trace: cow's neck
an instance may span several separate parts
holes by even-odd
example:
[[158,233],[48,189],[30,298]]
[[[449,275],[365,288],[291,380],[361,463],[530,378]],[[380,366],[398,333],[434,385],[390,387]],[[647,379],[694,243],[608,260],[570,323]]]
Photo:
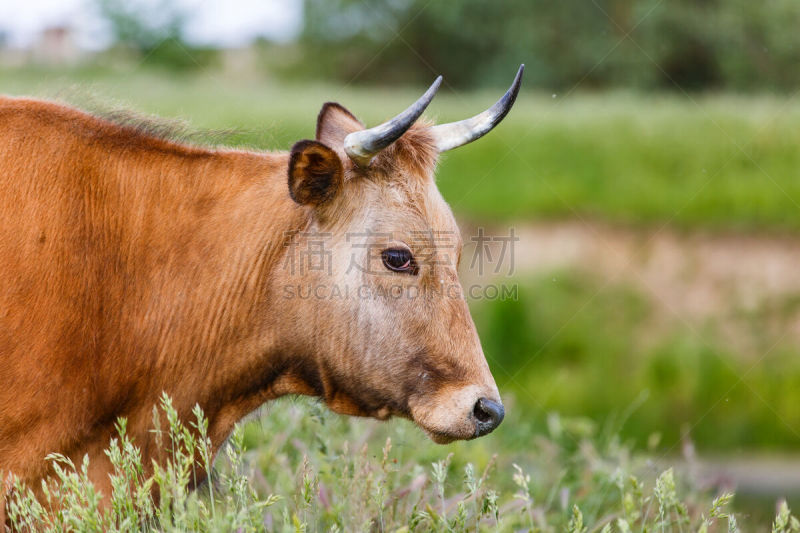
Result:
[[[151,293],[139,296],[134,323],[145,332],[154,332],[147,390],[141,392],[153,402],[165,390],[182,416],[188,417],[194,404],[200,404],[209,419],[212,442],[221,443],[239,419],[269,399],[292,392],[307,393],[282,348],[286,326],[275,281],[287,248],[285,244],[291,232],[307,228],[308,214],[287,195],[286,155],[220,154],[214,160],[189,164],[183,179],[192,183],[190,188],[177,180],[165,194],[163,187],[149,201],[161,207],[152,226],[162,228],[157,233],[143,232],[140,251],[146,259]],[[150,424],[148,407],[140,416],[139,424],[142,431]]]

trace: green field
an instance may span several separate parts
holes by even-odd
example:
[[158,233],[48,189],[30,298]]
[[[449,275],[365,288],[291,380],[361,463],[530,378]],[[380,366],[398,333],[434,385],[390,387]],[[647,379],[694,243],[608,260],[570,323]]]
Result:
[[[660,469],[645,463],[648,456],[664,466],[677,457],[688,438],[702,454],[795,452],[800,444],[800,356],[795,331],[800,313],[800,294],[792,291],[747,308],[733,301],[725,313],[689,323],[655,305],[651,296],[623,275],[611,281],[588,266],[539,274],[518,273],[519,299],[471,303],[487,357],[509,408],[509,418],[493,435],[474,442],[436,448],[404,421],[385,425],[322,414],[317,406],[286,402],[244,429],[248,472],[260,494],[283,494],[273,518],[290,529],[306,522],[311,531],[336,522],[343,529],[391,510],[387,523],[399,528],[420,502],[431,527],[458,530],[438,521],[437,491],[429,465],[453,453],[446,511],[455,520],[465,465],[471,461],[481,473],[494,453],[499,454],[489,485],[499,492],[501,510],[510,517],[500,530],[530,527],[529,516],[560,532],[567,525],[576,502],[589,524],[601,526],[634,511],[659,509],[653,490]],[[800,226],[800,101],[774,96],[594,94],[548,94],[525,92],[505,122],[486,138],[444,156],[438,174],[440,188],[462,222],[498,227],[574,219],[649,232],[665,226],[680,234],[779,235],[791,242]],[[296,140],[313,136],[316,115],[323,102],[335,99],[371,125],[404,108],[420,94],[420,88],[374,89],[314,85],[296,86],[262,80],[229,80],[223,75],[173,76],[148,70],[117,72],[97,70],[58,72],[29,69],[0,71],[0,93],[62,98],[92,107],[124,106],[148,113],[186,119],[197,129],[236,130],[225,138],[228,144],[285,151]],[[460,119],[487,108],[503,90],[462,94],[443,89],[428,113],[439,121]],[[626,509],[624,481],[618,490],[620,472],[641,475],[652,498]],[[708,512],[712,495],[687,482],[681,489],[696,527],[700,512]],[[532,506],[515,497],[514,462],[531,474]],[[424,473],[428,491],[388,501]],[[391,471],[389,475],[380,452],[387,436],[393,440]],[[302,500],[304,471],[317,480],[309,500]],[[759,520],[772,515],[773,500],[758,507]],[[359,504],[347,507],[348,490],[357,491]],[[327,487],[331,501],[323,506],[320,486]],[[353,476],[350,489],[336,481]],[[466,513],[474,518],[473,499]]]
[[[625,93],[552,95],[526,92],[521,95],[512,113],[491,136],[445,156],[439,174],[440,188],[461,216],[482,220],[517,220],[521,218],[564,218],[579,215],[630,224],[657,224],[664,222],[687,228],[794,230],[800,228],[800,150],[800,101],[780,97],[690,96],[675,94],[651,97]],[[294,86],[276,82],[231,80],[218,73],[179,78],[146,70],[134,71],[39,72],[28,70],[0,71],[0,92],[65,98],[82,102],[93,92],[101,103],[114,103],[166,117],[179,117],[200,128],[241,130],[228,141],[262,149],[286,150],[297,140],[313,136],[316,115],[324,101],[339,101],[371,125],[401,110],[420,95],[421,89],[373,89],[314,85]],[[503,89],[469,94],[455,93],[445,86],[430,108],[429,115],[439,121],[459,120],[485,109],[499,97]]]
[[784,338],[781,328],[790,328],[797,316],[797,294],[789,295],[780,309],[762,309],[740,317],[735,323],[746,348],[730,341],[720,320],[711,319],[693,329],[674,317],[664,316],[648,300],[647,295],[619,282],[606,285],[599,280],[564,272],[534,279],[520,286],[519,300],[474,303],[473,311],[488,359],[502,390],[515,393],[516,401],[541,424],[549,411],[589,417],[597,423],[613,423],[629,411],[619,432],[642,449],[655,438],[659,449],[678,452],[683,434],[688,434],[703,453],[734,453],[746,450],[775,450],[796,451],[800,445],[800,353],[793,338]]

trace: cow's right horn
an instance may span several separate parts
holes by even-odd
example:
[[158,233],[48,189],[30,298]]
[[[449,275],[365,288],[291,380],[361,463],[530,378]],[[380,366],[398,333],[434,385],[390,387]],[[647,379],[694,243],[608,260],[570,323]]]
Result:
[[344,149],[348,156],[359,166],[366,167],[374,156],[401,137],[414,123],[421,115],[433,99],[443,79],[439,76],[422,96],[412,105],[395,117],[384,123],[369,129],[350,133],[344,138]]
[[514,103],[520,88],[524,65],[523,63],[519,68],[512,85],[500,100],[487,110],[473,117],[456,122],[433,126],[430,130],[434,138],[439,152],[444,152],[471,142],[481,137],[493,129],[507,115]]

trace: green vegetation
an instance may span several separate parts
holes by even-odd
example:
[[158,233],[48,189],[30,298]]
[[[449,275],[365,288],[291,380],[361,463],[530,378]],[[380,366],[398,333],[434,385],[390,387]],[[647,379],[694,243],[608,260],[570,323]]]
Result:
[[[366,4],[358,0],[299,0],[303,2],[300,35],[290,43],[278,44],[262,38],[252,47],[259,57],[252,69],[264,74],[296,79],[367,83],[386,86],[399,83],[422,84],[433,70],[441,72],[453,87],[470,88],[503,85],[510,64],[528,63],[528,79],[537,86],[561,91],[578,86],[588,89],[703,90],[794,92],[800,79],[796,66],[800,44],[800,6],[794,0],[767,0],[756,3],[746,0],[673,0],[667,3],[656,0],[562,0],[556,3],[537,0],[504,0],[501,6],[479,0],[454,0],[442,4],[423,0],[375,0]],[[187,29],[195,13],[177,0],[144,1],[133,4],[119,0],[92,0],[96,11],[105,19],[113,44],[99,56],[118,64],[118,52],[170,71],[198,71],[220,62],[219,50],[197,46],[188,37]]]
[[[532,280],[519,288],[519,300],[473,302],[473,311],[487,357],[502,391],[515,391],[518,404],[541,427],[545,424],[545,413],[555,409],[563,414],[586,416],[603,425],[626,413],[627,424],[621,430],[622,438],[633,439],[640,449],[657,442],[659,448],[675,454],[687,433],[703,452],[776,449],[795,450],[800,446],[800,356],[793,340],[765,330],[769,323],[781,333],[791,325],[797,305],[784,309],[763,309],[723,321],[711,319],[692,328],[681,320],[655,311],[647,296],[620,282],[605,284],[585,273],[555,273]],[[733,343],[723,334],[733,328],[740,333]]]
[[565,0],[554,2],[535,0],[505,0],[500,4],[476,0],[460,0],[434,4],[425,0],[379,0],[365,4],[357,0],[305,0],[303,32],[299,44],[301,53],[295,67],[313,78],[368,81],[382,83],[412,80],[420,84],[433,69],[439,69],[455,86],[470,87],[503,84],[509,64],[528,63],[530,80],[537,86],[567,89],[579,84],[584,87],[617,87],[677,90],[684,89],[768,90],[773,88],[794,92],[800,79],[796,66],[800,44],[800,5],[792,0],[767,0],[756,3],[746,0],[672,0],[664,3],[658,0]]
[[[784,231],[800,229],[800,180],[796,179],[800,158],[799,102],[775,97],[719,97],[649,96],[621,93],[606,95],[542,95],[522,94],[513,112],[491,136],[444,156],[439,173],[440,189],[459,215],[485,222],[527,219],[586,217],[633,225],[659,225],[666,223],[687,228]],[[316,115],[323,102],[336,99],[372,125],[419,97],[416,89],[376,90],[314,85],[295,86],[252,81],[231,83],[214,74],[185,77],[157,76],[147,71],[119,75],[103,70],[59,74],[16,70],[0,72],[0,86],[5,93],[64,97],[81,102],[91,90],[97,92],[101,102],[117,98],[133,108],[167,117],[181,117],[201,128],[240,130],[226,142],[263,149],[288,149],[295,140],[313,136]],[[431,115],[441,121],[461,119],[484,109],[498,97],[498,90],[465,94],[444,91],[432,105]]]
[[190,45],[184,35],[186,23],[191,17],[191,11],[168,0],[156,2],[140,2],[132,4],[123,0],[95,0],[96,8],[108,25],[113,43],[111,49],[105,53],[114,62],[119,63],[120,57],[131,56],[139,58],[147,58],[148,64],[173,71],[192,71],[209,67],[218,56],[218,50],[206,47],[199,47]]
[[[449,451],[425,441],[408,423],[383,424],[334,416],[311,401],[281,401],[274,405],[270,415],[235,431],[213,469],[212,479],[191,493],[186,490],[198,472],[207,470],[210,447],[202,414],[197,408],[190,424],[182,424],[166,397],[153,418],[166,418],[166,424],[154,423],[169,455],[167,464],[157,466],[152,476],[147,476],[135,443],[126,438],[124,420],[119,425],[120,438],[113,440],[107,453],[113,466],[111,505],[100,507],[100,495],[88,480],[86,460],[76,467],[63,456],[51,456],[55,477],[44,486],[40,502],[18,482],[11,494],[8,509],[13,526],[24,531],[56,532],[203,531],[513,531],[566,532],[695,531],[769,531],[769,518],[760,524],[747,517],[730,514],[731,494],[712,495],[686,483],[670,469],[660,472],[636,458],[615,437],[598,432],[590,422],[550,417],[547,433],[531,433],[524,420],[514,416],[505,426],[517,428],[514,438],[508,433],[450,447]],[[800,524],[784,502],[772,524],[774,533],[799,532]]]

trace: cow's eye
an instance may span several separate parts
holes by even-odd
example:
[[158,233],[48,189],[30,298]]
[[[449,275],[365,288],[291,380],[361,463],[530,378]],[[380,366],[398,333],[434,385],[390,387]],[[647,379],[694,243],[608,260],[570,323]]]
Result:
[[384,266],[391,271],[414,274],[417,272],[417,267],[412,254],[409,249],[401,248],[390,248],[383,251],[381,255]]

